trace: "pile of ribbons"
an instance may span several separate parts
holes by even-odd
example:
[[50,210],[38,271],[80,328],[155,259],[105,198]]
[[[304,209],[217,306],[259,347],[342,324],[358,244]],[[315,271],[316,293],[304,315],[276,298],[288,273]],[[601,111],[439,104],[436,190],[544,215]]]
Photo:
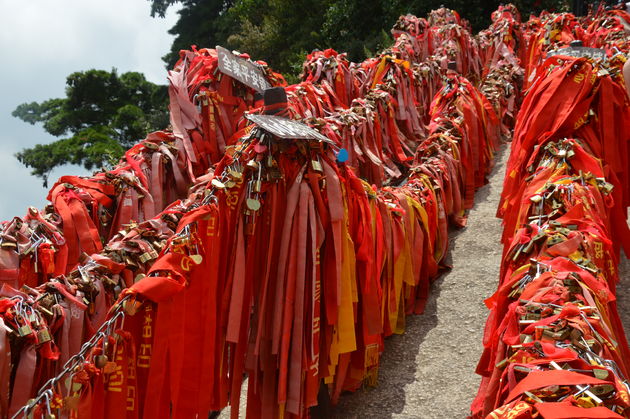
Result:
[[627,52],[628,38],[627,31],[630,26],[630,17],[627,12],[615,9],[607,11],[604,8],[604,3],[600,3],[599,8],[593,13],[587,16],[578,18],[568,13],[554,14],[543,12],[539,17],[531,17],[529,21],[523,24],[522,38],[524,42],[518,47],[523,51],[518,53],[525,71],[524,90],[528,89],[540,73],[537,67],[543,64],[548,52],[567,47],[574,41],[581,41],[585,47],[603,49],[608,60],[614,61],[619,59],[625,60],[623,54]]
[[[98,252],[119,233],[124,226],[153,219],[172,203],[187,196],[189,186],[221,158],[232,137],[239,127],[238,123],[244,112],[255,105],[255,90],[217,71],[218,58],[215,50],[185,51],[175,70],[169,72],[170,112],[172,130],[153,132],[127,152],[119,164],[111,171],[98,173],[88,179],[64,175],[51,189],[47,199],[52,203],[43,211],[31,208],[23,219],[18,218],[2,223],[0,251],[0,282],[18,290],[23,284],[32,287],[42,284],[56,276],[63,275],[75,269],[83,254],[90,255]],[[285,83],[280,75],[272,72],[263,62],[259,62],[273,85]]]
[[[481,91],[493,105],[496,114],[501,122],[501,133],[506,139],[511,137],[511,133],[522,99],[521,92],[524,74],[523,68],[519,64],[523,61],[522,52],[526,49],[521,47],[524,43],[522,25],[519,12],[513,5],[501,6],[492,15],[493,22],[489,28],[480,32],[477,36],[483,71],[482,76]],[[510,83],[505,83],[505,80],[510,80]]]
[[[224,155],[227,147],[232,146],[236,138],[235,133],[242,128],[239,124],[244,112],[262,104],[261,98],[253,88],[220,71],[218,51],[213,49],[195,49],[191,51],[180,51],[180,59],[169,73],[170,119],[173,135],[182,140],[187,156],[187,168],[191,175],[192,180],[204,174],[212,164],[217,163]],[[283,86],[287,83],[280,74],[273,72],[264,61],[256,61],[256,66],[264,72],[267,86]],[[246,73],[244,68],[238,71],[232,70],[241,74]],[[246,53],[239,56],[250,61]],[[265,81],[259,80],[257,85],[264,85]]]
[[[199,74],[200,61],[216,71],[218,56],[203,50],[186,53],[178,67],[193,62],[195,71],[191,71],[191,95],[183,98],[178,88],[182,83],[178,71],[171,71],[171,125],[180,129],[154,132],[129,150],[113,170],[88,177],[64,176],[51,188],[48,198],[51,204],[41,211],[31,207],[26,216],[2,223],[0,230],[0,296],[3,305],[2,368],[1,379],[5,389],[0,398],[2,417],[14,413],[29,400],[43,383],[68,367],[67,361],[91,338],[106,319],[108,311],[123,291],[145,274],[176,230],[181,213],[167,209],[187,195],[196,177],[205,173],[217,157],[208,152],[208,141],[200,133],[220,144],[219,139],[231,139],[241,115],[254,104],[254,90],[221,73]],[[283,83],[282,77],[272,72],[262,63],[270,83]],[[234,125],[222,124],[228,112]],[[210,125],[206,122],[215,118],[221,122]]]
[[[446,97],[435,109],[436,132],[418,151],[412,173],[404,187],[376,189],[358,178],[345,164],[336,164],[332,146],[325,144],[286,144],[256,128],[237,150],[237,157],[226,156],[214,173],[225,188],[212,180],[197,196],[204,204],[186,213],[178,227],[179,232],[145,278],[130,287],[131,296],[156,301],[152,359],[146,384],[146,399],[162,402],[144,405],[143,416],[152,417],[169,408],[185,417],[225,407],[228,401],[236,418],[244,374],[248,376],[247,415],[257,418],[258,414],[308,416],[308,408],[316,405],[322,384],[334,403],[342,391],[354,391],[365,382],[374,384],[384,337],[404,330],[405,314],[423,311],[431,279],[435,277],[448,245],[447,220],[450,216],[461,220],[465,206],[464,166],[460,159],[479,133],[447,117],[476,98],[465,95],[463,87],[453,86],[462,90],[461,96]],[[480,175],[472,170],[470,178],[483,178],[487,166],[479,165]],[[464,135],[446,134],[455,129]],[[197,361],[202,361],[202,368],[194,368]]]
[[[500,138],[499,99],[514,81],[512,69],[484,84],[493,104],[465,77],[445,68],[448,60],[480,80],[480,59],[473,39],[455,12],[442,8],[427,20],[406,16],[396,25],[394,46],[366,63],[352,64],[331,49],[308,56],[303,83],[287,87],[287,100],[266,106],[254,89],[219,70],[219,50],[182,51],[180,60],[169,74],[172,130],[153,133],[131,150],[114,170],[87,178],[63,177],[50,191],[51,206],[2,225],[2,278],[0,322],[0,408],[3,415],[32,414],[38,417],[149,417],[206,415],[230,405],[236,418],[244,376],[248,376],[247,415],[306,417],[323,396],[336,402],[342,392],[375,384],[384,337],[404,331],[405,315],[423,312],[431,282],[444,265],[449,224],[463,226],[476,189],[485,183]],[[241,118],[248,111],[253,115],[283,115],[304,121],[327,137],[323,140],[287,140]],[[259,61],[269,87],[285,85],[283,78]]]
[[[571,15],[544,15],[525,26],[534,29],[523,37],[529,39],[528,90],[517,118],[499,213],[504,222],[504,249],[498,291],[485,302],[490,310],[483,339],[484,351],[476,371],[483,376],[478,394],[471,406],[473,418],[621,418],[630,416],[630,352],[616,306],[617,267],[620,249],[630,250],[626,211],[628,204],[628,146],[630,139],[630,106],[621,74],[619,47],[628,52],[628,35],[622,45],[614,23],[629,19],[628,13],[600,11],[580,21]],[[604,59],[572,56],[570,49],[541,60],[537,55],[551,50],[576,38],[581,39],[586,47],[605,47]],[[614,39],[614,45],[604,39]]]
[[[176,162],[177,149],[173,150],[173,137],[165,133],[153,133],[151,139],[131,149],[126,156],[126,161],[108,173],[100,173],[90,178],[63,176],[52,188],[48,197],[52,204],[43,211],[31,208],[23,219],[17,218],[2,224],[2,239],[1,250],[3,265],[2,283],[17,288],[25,284],[32,287],[45,282],[53,277],[67,273],[75,267],[83,253],[91,254],[103,250],[103,241],[107,241],[132,220],[140,222],[150,219],[164,209],[165,201],[186,193],[187,186],[185,178]],[[151,172],[148,165],[153,159],[155,171]],[[149,178],[154,186],[149,186]]]
[[325,90],[334,92],[334,95],[344,107],[348,107],[354,99],[360,96],[361,83],[357,76],[356,68],[347,58],[347,54],[338,52],[332,49],[328,49],[324,51],[315,51],[307,55],[306,60],[303,65],[303,70],[301,78],[304,82],[318,85]]

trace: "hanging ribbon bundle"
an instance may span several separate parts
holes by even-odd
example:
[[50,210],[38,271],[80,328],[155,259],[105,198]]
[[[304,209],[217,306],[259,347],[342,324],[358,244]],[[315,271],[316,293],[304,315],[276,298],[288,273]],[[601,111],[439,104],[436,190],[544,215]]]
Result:
[[360,96],[360,86],[359,81],[352,65],[348,60],[346,53],[339,53],[331,48],[324,51],[315,51],[307,55],[306,60],[303,65],[303,71],[301,77],[303,81],[309,82],[322,85],[326,85],[326,89],[332,88],[332,90],[346,108],[354,99]]
[[484,338],[484,351],[477,372],[483,375],[481,387],[472,407],[474,417],[536,417],[536,412],[545,418],[574,417],[620,417],[630,405],[627,382],[629,352],[615,303],[616,267],[618,260],[609,232],[611,228],[608,216],[613,203],[611,183],[606,182],[602,165],[577,140],[560,140],[540,147],[532,162],[534,170],[530,180],[519,191],[518,229],[508,236],[504,253],[499,290],[485,302],[491,311]]
[[[21,412],[43,416],[54,411],[62,416],[125,417],[187,417],[231,406],[236,417],[244,373],[248,378],[248,415],[305,416],[323,394],[336,402],[341,392],[375,384],[384,337],[404,331],[405,315],[424,310],[430,283],[443,265],[448,243],[448,222],[462,226],[476,188],[484,184],[499,137],[499,121],[489,101],[466,79],[450,72],[432,104],[428,103],[441,83],[437,56],[417,64],[390,57],[404,44],[410,58],[425,54],[409,50],[411,37],[425,37],[423,32],[398,37],[400,44],[376,59],[383,67],[377,87],[356,98],[350,87],[372,85],[363,66],[348,65],[342,88],[323,79],[289,87],[285,111],[280,103],[251,111],[299,117],[328,137],[328,141],[288,140],[254,125],[246,126],[238,120],[245,110],[260,106],[252,91],[218,70],[216,50],[181,51],[181,60],[169,74],[173,133],[154,133],[128,153],[116,170],[88,178],[63,178],[52,190],[54,205],[81,208],[68,216],[57,211],[34,214],[26,228],[16,219],[6,241],[28,256],[23,237],[38,240],[33,227],[58,241],[55,251],[73,262],[38,279],[38,287],[2,291],[8,306],[2,319],[8,326],[0,355],[20,352],[18,364],[2,364],[1,386],[21,390],[3,394],[2,405],[12,413],[34,395]],[[439,34],[441,41],[457,35],[457,45],[472,41],[466,30],[455,26]],[[433,18],[460,22],[456,14],[443,9]],[[263,66],[270,85],[283,84],[282,78]],[[70,224],[89,216],[94,228],[86,230]],[[194,182],[187,200],[168,203],[186,194],[186,187]],[[7,266],[15,266],[15,253],[7,253]],[[384,162],[388,169],[377,172],[377,161]],[[52,338],[39,340],[40,328]],[[486,88],[495,95],[500,82]],[[344,60],[331,52],[334,62]],[[331,74],[340,69],[331,64]]]
[[[198,176],[206,172],[212,163],[221,158],[225,146],[238,127],[237,123],[245,110],[254,106],[252,89],[226,75],[217,74],[218,58],[215,50],[182,51],[182,59],[169,74],[171,103],[171,121],[173,132],[158,131],[150,134],[141,142],[129,150],[113,170],[96,174],[89,178],[63,176],[50,190],[48,200],[53,204],[41,213],[31,208],[25,218],[3,223],[1,257],[2,281],[17,289],[25,284],[32,287],[43,283],[55,276],[66,274],[75,269],[83,252],[89,255],[99,252],[107,242],[127,224],[151,219],[168,205],[188,194],[188,188]],[[285,83],[281,76],[273,72],[262,62],[256,62],[264,70],[268,80],[275,84]],[[204,156],[199,161],[196,156]]]
[[[405,66],[405,62],[409,62],[412,75],[410,89],[411,93],[410,97],[422,123],[419,127],[407,128],[410,133],[425,135],[424,127],[428,125],[430,117],[430,110],[428,106],[441,86],[440,80],[441,74],[447,68],[439,66],[442,61],[440,56],[433,56],[435,47],[432,40],[432,28],[430,28],[427,20],[410,15],[400,17],[391,31],[395,39],[393,46],[382,53],[378,66],[380,73],[384,73],[385,64],[393,58],[395,63]],[[377,72],[364,83],[364,89],[379,83],[385,78],[396,81],[397,72],[383,76]],[[405,101],[404,97],[397,97],[398,106],[405,105],[413,112],[413,108],[409,100]],[[403,92],[399,88],[391,91],[395,97]],[[404,113],[401,113],[399,119],[403,119]]]
[[472,207],[475,189],[487,183],[486,177],[493,165],[494,152],[499,144],[499,121],[489,102],[468,80],[454,72],[448,72],[445,86],[436,96],[432,104],[432,112],[434,116],[429,127],[432,133],[439,132],[449,133],[454,132],[466,139],[462,142],[460,159],[465,169],[464,208],[468,209]]
[[470,25],[465,19],[461,19],[458,12],[454,10],[443,7],[430,11],[427,17],[427,20],[431,28],[436,28],[441,26],[445,26],[451,24],[455,24],[465,26],[469,31]]
[[[405,314],[424,310],[430,279],[434,278],[447,247],[447,218],[462,216],[463,166],[457,159],[471,136],[451,137],[436,133],[419,151],[407,185],[399,188],[373,189],[342,164],[338,169],[329,146],[321,143],[287,143],[256,129],[244,140],[234,157],[228,156],[218,166],[206,190],[197,192],[203,204],[187,213],[178,226],[179,232],[145,278],[133,285],[129,293],[158,302],[152,358],[147,384],[147,399],[162,402],[145,405],[144,416],[157,416],[171,405],[175,415],[186,417],[231,405],[233,417],[237,417],[243,374],[248,374],[248,416],[308,416],[308,408],[316,405],[322,383],[334,403],[342,391],[354,391],[363,383],[375,383],[384,336],[403,332]],[[199,370],[185,364],[199,358],[208,366]],[[450,107],[436,107],[436,121],[452,117],[437,112]],[[454,121],[446,128],[466,132],[466,128]],[[204,301],[209,309],[198,312]],[[468,92],[456,89],[462,97]],[[478,166],[483,173],[488,166]]]
[[339,99],[326,81],[324,81],[320,84],[314,84],[310,82],[302,82],[298,84],[288,86],[286,89],[289,113],[292,119],[308,118],[322,118],[337,112],[338,109],[342,109],[347,107]]
[[617,52],[627,49],[627,36],[626,31],[630,24],[630,15],[624,10],[614,10],[605,11],[601,7],[594,16],[585,31],[583,38],[584,44],[594,48],[601,48],[612,51],[618,50]]
[[[517,56],[523,62],[522,52],[526,49],[522,47],[525,43],[521,26],[520,15],[513,5],[501,6],[492,15],[493,22],[489,29],[480,32],[477,37],[483,66],[482,81],[480,90],[492,104],[495,112],[501,121],[501,132],[506,138],[511,136],[510,132],[516,118],[516,114],[522,99],[520,93],[524,73],[517,60]],[[509,79],[511,83],[504,82]]]
[[[478,394],[471,407],[473,417],[510,418],[627,418],[630,411],[630,387],[628,381],[630,352],[616,307],[615,292],[620,247],[628,248],[628,230],[625,213],[628,205],[627,166],[629,133],[627,100],[616,62],[572,57],[560,54],[549,58],[533,72],[538,78],[532,81],[517,119],[499,213],[504,219],[504,248],[499,289],[485,303],[491,311],[484,334],[484,351],[477,369],[483,378]],[[539,28],[537,38],[560,41],[582,32],[570,14],[548,20],[554,24]]]
[[[7,311],[1,317],[5,323],[1,341],[3,345],[3,356],[17,350],[19,362],[12,368],[18,368],[12,383],[13,393],[3,392],[0,401],[3,416],[15,413],[31,396],[33,389],[39,388],[51,376],[60,372],[65,364],[95,332],[105,320],[109,309],[118,298],[122,290],[132,285],[135,278],[140,278],[148,272],[148,268],[157,257],[173,234],[178,218],[171,210],[158,217],[140,224],[130,224],[114,236],[101,252],[88,256],[84,254],[76,270],[35,287],[23,286],[20,292],[6,285],[0,289],[1,302],[8,304]],[[57,394],[66,394],[70,389],[60,387]],[[4,375],[3,385],[8,385],[9,375]],[[11,373],[11,367],[7,367],[7,374]]]
[[630,246],[630,237],[626,223],[625,209],[629,203],[630,171],[628,167],[630,132],[630,117],[624,87],[619,84],[619,70],[608,66],[604,63],[596,63],[588,59],[563,56],[549,57],[541,68],[547,76],[537,79],[524,101],[515,128],[513,140],[513,151],[509,158],[500,207],[497,213],[505,219],[505,235],[515,228],[515,218],[518,213],[519,202],[518,192],[524,179],[530,175],[528,169],[531,165],[529,158],[536,146],[543,146],[549,141],[569,136],[581,139],[593,156],[604,161],[607,167],[606,178],[614,187],[613,195],[616,203],[610,218],[616,227],[610,232],[618,250],[619,245]]
[[52,204],[43,211],[31,208],[23,219],[15,218],[10,222],[4,222],[2,228],[2,256],[3,282],[17,289],[24,285],[33,287],[43,283],[55,276],[62,275],[76,268],[82,253],[90,254],[100,252],[105,244],[125,225],[132,221],[141,222],[152,218],[165,208],[166,204],[186,195],[188,186],[192,181],[180,167],[181,157],[174,145],[175,140],[170,133],[156,132],[127,152],[125,157],[113,170],[86,178],[65,175],[52,187],[48,197]]
[[528,89],[530,85],[540,73],[535,68],[546,59],[546,52],[568,46],[573,41],[578,40],[582,40],[582,35],[583,29],[576,17],[569,13],[553,14],[544,12],[538,17],[531,18],[527,25],[534,30],[526,31],[527,47],[527,53],[523,65],[525,69],[525,79],[524,90]]
[[[418,93],[422,91],[424,87],[431,89],[428,84],[419,84],[420,79],[416,79],[411,63],[392,56],[386,53],[372,60],[368,60],[364,65],[367,69],[366,84],[363,88],[366,93],[371,90],[378,89],[388,92],[392,96],[394,103],[395,117],[398,122],[399,129],[411,140],[418,141],[424,131],[416,104],[420,103]],[[436,77],[430,81],[439,83]],[[426,100],[428,97],[423,95]]]
[[423,18],[419,18],[413,15],[406,15],[400,17],[393,27],[391,32],[395,39],[397,44],[405,44],[410,43],[411,45],[402,49],[409,55],[403,58],[408,61],[420,62],[426,59],[433,54],[433,46],[429,24],[427,20]]
[[[219,71],[219,53],[229,54],[228,50],[221,52],[214,49],[198,49],[193,47],[192,51],[180,50],[180,59],[169,73],[170,121],[174,135],[182,144],[187,154],[187,167],[193,179],[205,173],[212,164],[218,162],[223,156],[227,147],[233,144],[232,137],[238,129],[238,123],[247,109],[262,105],[256,102],[256,90],[231,76]],[[287,84],[280,74],[273,72],[264,61],[252,62],[247,54],[240,54],[240,58],[247,60],[255,67],[261,69],[265,75],[264,80],[257,74],[251,72],[249,68],[224,58],[225,65],[229,67],[230,73],[248,80],[261,91],[268,86],[283,86]]]
[[557,14],[543,13],[538,17],[533,17],[524,25],[528,28],[522,32],[526,42],[527,54],[520,54],[525,70],[525,82],[524,89],[528,89],[540,73],[539,67],[544,63],[547,53],[551,51],[567,47],[574,41],[580,41],[584,47],[603,49],[612,66],[617,58],[626,61],[623,53],[627,51],[628,39],[627,29],[630,24],[630,14],[623,10],[605,10],[602,3],[596,12],[580,19],[568,13]]
[[433,36],[433,39],[436,46],[434,54],[443,58],[442,63],[443,68],[446,67],[448,62],[455,61],[457,71],[467,76],[472,80],[477,81],[482,69],[476,40],[461,25],[454,24],[438,27]]
[[490,66],[504,55],[499,49],[502,42],[510,50],[516,53],[521,62],[525,62],[525,40],[521,16],[517,8],[511,4],[506,5],[502,5],[491,15],[492,23],[488,29],[480,31],[477,37],[480,44],[479,48],[481,59],[483,64],[484,72],[488,71]]

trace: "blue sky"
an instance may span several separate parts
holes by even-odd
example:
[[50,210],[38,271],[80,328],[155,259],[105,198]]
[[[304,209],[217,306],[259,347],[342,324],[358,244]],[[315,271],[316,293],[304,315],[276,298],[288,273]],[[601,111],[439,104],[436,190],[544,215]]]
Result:
[[[41,180],[30,175],[29,171],[15,159],[14,154],[23,148],[55,140],[39,126],[33,126],[11,116],[12,109],[22,103],[64,96],[65,78],[70,73],[94,68],[109,70],[116,67],[120,72],[141,71],[151,82],[166,84],[166,70],[161,58],[170,48],[173,37],[166,32],[175,24],[177,16],[174,9],[169,11],[165,19],[150,18],[150,3],[146,0],[0,0],[0,220],[7,220],[15,216],[23,216],[29,205],[44,207],[47,190],[42,187]],[[66,166],[55,171],[50,178],[50,186],[60,176],[68,174],[86,174],[86,170],[71,166]]]

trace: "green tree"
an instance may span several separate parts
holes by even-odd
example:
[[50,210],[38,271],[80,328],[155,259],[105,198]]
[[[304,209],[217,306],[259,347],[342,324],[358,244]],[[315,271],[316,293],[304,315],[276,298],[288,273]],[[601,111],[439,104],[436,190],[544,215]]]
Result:
[[88,170],[95,168],[108,167],[116,163],[123,153],[149,131],[164,128],[168,123],[167,103],[168,99],[167,88],[147,81],[141,73],[129,72],[118,75],[116,70],[109,71],[93,70],[71,73],[66,80],[66,97],[46,100],[40,103],[35,102],[21,104],[11,114],[33,125],[40,123],[48,133],[60,139],[48,144],[40,144],[30,148],[24,149],[15,155],[22,164],[32,169],[31,174],[42,178],[45,187],[50,173],[55,167],[70,163],[84,166]]
[[234,0],[151,0],[151,17],[159,16],[163,18],[169,6],[180,2],[182,6],[178,12],[179,18],[175,25],[168,32],[175,36],[171,49],[163,58],[168,68],[172,67],[179,58],[179,50],[190,49],[191,45],[197,45],[201,47],[209,47],[213,48],[217,45],[226,45],[227,38],[238,24],[233,15],[228,14],[229,9],[234,6]]
[[[470,21],[474,32],[489,27],[491,12],[504,2],[481,0],[251,0],[149,0],[152,4],[152,16],[163,16],[170,5],[181,3],[178,22],[168,32],[176,36],[170,53],[163,57],[169,68],[177,61],[180,49],[189,49],[191,45],[210,47],[221,45],[249,53],[253,58],[267,61],[274,69],[283,73],[289,81],[295,81],[306,53],[316,49],[334,48],[340,52],[348,52],[350,60],[359,61],[391,44],[390,29],[400,15],[410,13],[421,17],[442,5],[458,11],[461,16]],[[532,13],[537,13],[544,9],[551,10],[568,10],[568,0],[514,0],[525,20]]]

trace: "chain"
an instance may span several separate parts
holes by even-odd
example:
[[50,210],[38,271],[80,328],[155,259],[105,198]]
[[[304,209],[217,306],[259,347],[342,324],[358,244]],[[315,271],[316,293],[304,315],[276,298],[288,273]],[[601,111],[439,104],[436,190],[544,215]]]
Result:
[[93,336],[86,342],[82,346],[78,353],[69,358],[58,375],[45,382],[36,394],[35,398],[31,399],[13,415],[11,419],[27,416],[40,402],[45,401],[48,411],[50,408],[50,404],[52,400],[55,386],[68,375],[77,371],[85,361],[87,356],[92,350],[96,348],[100,340],[108,336],[109,331],[113,330],[119,320],[123,322],[125,317],[125,313],[123,307],[123,303],[131,296],[129,295],[122,298],[114,308],[112,317],[103,323]]

